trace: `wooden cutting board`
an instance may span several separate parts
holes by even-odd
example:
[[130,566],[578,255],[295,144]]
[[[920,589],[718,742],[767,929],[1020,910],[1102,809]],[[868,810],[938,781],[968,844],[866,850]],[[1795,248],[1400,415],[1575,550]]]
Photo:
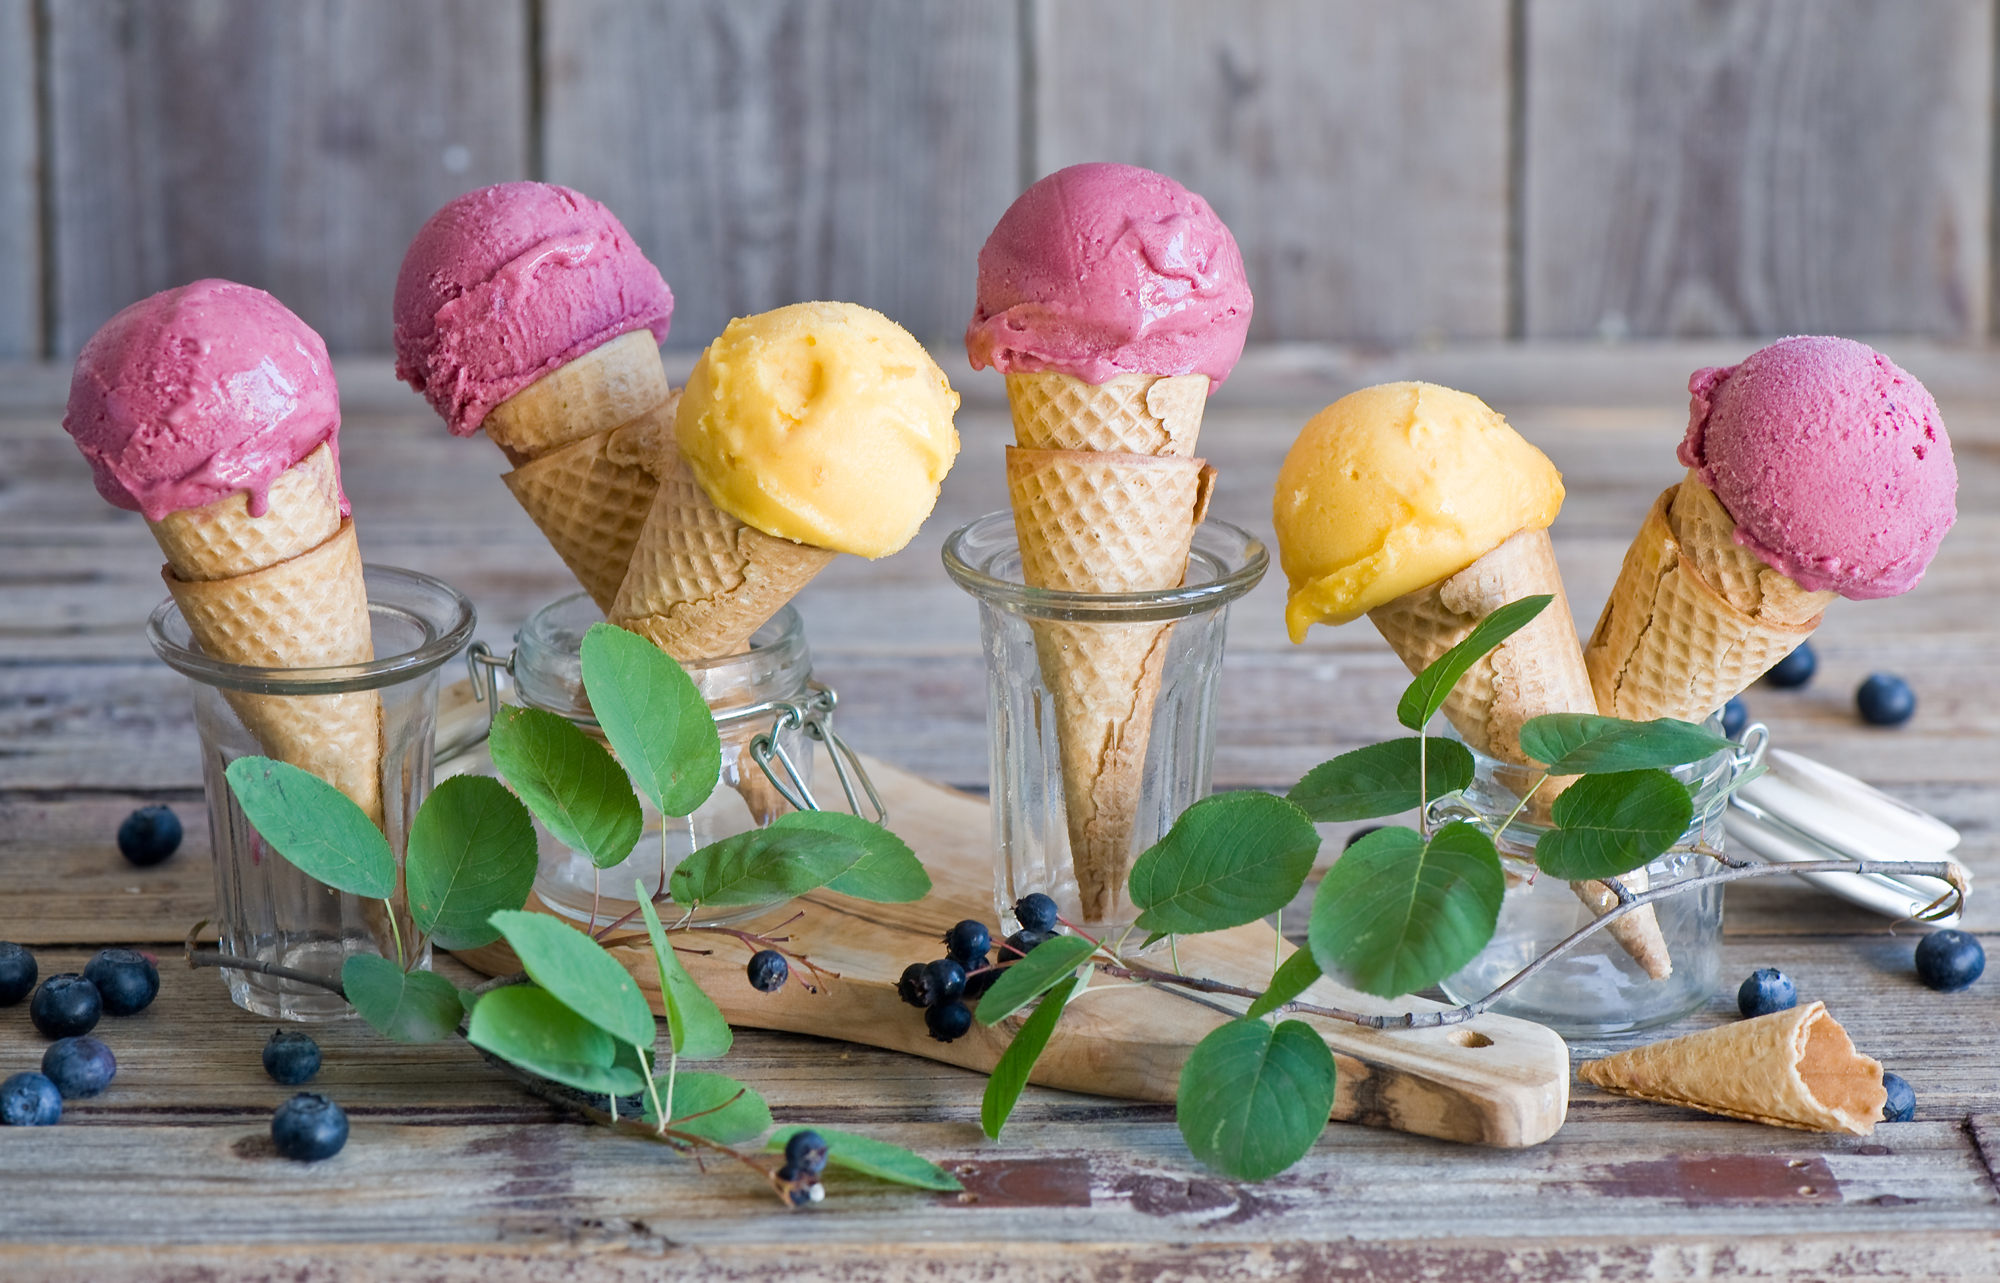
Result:
[[[815,994],[794,979],[775,995],[760,994],[745,979],[746,946],[720,935],[708,956],[681,954],[687,969],[735,1025],[810,1034],[893,1049],[984,1072],[991,1070],[1023,1017],[1019,1015],[946,1044],[930,1038],[920,1012],[899,1001],[894,984],[908,964],[943,956],[942,932],[964,917],[996,922],[988,804],[871,759],[866,764],[889,812],[889,827],[913,847],[934,879],[933,893],[915,904],[878,906],[821,891],[741,927],[753,931],[804,910],[804,916],[784,929],[790,948],[836,976]],[[1553,1031],[1519,1019],[1490,1015],[1446,1029],[1380,1031],[1311,1018],[1336,1056],[1337,1088],[1332,1118],[1469,1143],[1525,1148],[1549,1138],[1565,1120],[1570,1072],[1567,1047]],[[1137,986],[1084,997],[1065,1014],[1031,1079],[1039,1085],[1132,1100],[1172,1102],[1184,1059],[1200,1039],[1248,1003]],[[1260,989],[1270,980],[1276,944],[1272,927],[1259,923],[1224,932],[1183,938],[1178,949],[1182,972]],[[1369,1013],[1432,1009],[1439,1005],[1410,997],[1385,1002],[1322,980],[1304,995],[1311,1002]],[[661,1012],[657,973],[643,934],[613,937],[612,949]],[[519,969],[505,943],[458,955],[490,975]]]

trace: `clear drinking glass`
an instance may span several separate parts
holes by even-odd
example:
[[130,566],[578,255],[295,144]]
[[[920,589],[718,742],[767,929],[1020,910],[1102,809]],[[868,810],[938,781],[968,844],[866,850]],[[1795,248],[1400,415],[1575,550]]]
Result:
[[1025,585],[1012,513],[988,514],[952,533],[942,554],[949,575],[979,602],[988,677],[988,715],[996,913],[1008,931],[1018,928],[1010,908],[1019,896],[1038,891],[1054,897],[1065,919],[1117,931],[1137,918],[1121,884],[1109,915],[1085,915],[1073,864],[1054,707],[1038,661],[1035,631],[1049,626],[1126,630],[1163,624],[1171,628],[1145,755],[1127,861],[1157,841],[1187,807],[1209,793],[1214,742],[1214,716],[1229,604],[1256,585],[1269,564],[1263,543],[1239,527],[1211,519],[1197,526],[1184,584],[1178,588],[1123,594],[1087,594],[1037,589]]
[[[1702,1007],[1715,991],[1719,972],[1723,887],[1713,886],[1664,899],[1652,906],[1672,965],[1669,976],[1655,980],[1603,929],[1494,1004],[1492,1011],[1541,1023],[1566,1036],[1606,1036],[1637,1031],[1676,1021]],[[1514,819],[1497,843],[1508,885],[1495,934],[1483,951],[1440,986],[1455,1003],[1482,999],[1594,917],[1566,880],[1541,874],[1532,861],[1533,847],[1549,826],[1531,816],[1532,807]],[[1693,790],[1694,817],[1679,841],[1645,868],[1645,888],[1626,875],[1628,890],[1654,889],[1718,871],[1721,866],[1698,849],[1723,850],[1723,815],[1734,780],[1757,764],[1766,741],[1761,737],[1671,772]],[[1488,828],[1504,819],[1541,774],[1532,768],[1503,763],[1474,751],[1475,779],[1471,787],[1432,802],[1427,814],[1432,827],[1462,819],[1483,820]],[[1720,715],[1709,720],[1708,729],[1720,733]]]
[[[381,787],[386,837],[400,863],[411,821],[431,787],[439,667],[466,645],[476,625],[473,607],[465,597],[438,579],[406,570],[372,565],[363,567],[376,659],[366,663],[314,669],[273,669],[232,664],[203,655],[173,600],[164,602],[148,619],[147,637],[164,662],[190,678],[211,827],[220,947],[226,953],[337,980],[346,957],[363,953],[395,954],[382,905],[334,890],[309,877],[268,847],[243,815],[226,781],[224,770],[237,758],[265,753],[230,701],[250,697],[316,702],[363,692],[379,704],[382,732]],[[259,1015],[304,1021],[330,1021],[352,1014],[345,1000],[327,989],[230,967],[223,970],[234,1003]],[[405,946],[416,942],[398,891],[397,910]]]

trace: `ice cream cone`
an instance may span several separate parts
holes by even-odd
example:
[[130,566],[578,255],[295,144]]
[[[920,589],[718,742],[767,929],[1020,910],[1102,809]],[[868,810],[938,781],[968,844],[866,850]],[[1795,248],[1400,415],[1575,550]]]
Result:
[[1208,376],[1198,374],[1174,376],[1126,373],[1098,386],[1066,374],[1045,371],[1007,374],[1006,384],[1018,446],[1034,449],[1191,456],[1199,434],[1209,389]]
[[[1012,448],[1007,451],[1008,480],[1026,583],[1041,588],[1084,593],[1121,593],[1173,588],[1183,582],[1193,531],[1205,507],[1210,472],[1202,461],[1182,456]],[[1140,795],[1153,705],[1163,669],[1171,624],[1039,621],[1032,624],[1043,679],[1054,703],[1072,859],[1086,921],[1106,921],[1114,910],[1132,857],[1132,830]]]
[[[1473,665],[1450,691],[1442,711],[1470,747],[1498,761],[1521,765],[1534,764],[1520,747],[1520,731],[1529,718],[1556,712],[1597,713],[1553,549],[1546,528],[1517,532],[1463,571],[1370,610],[1369,617],[1412,674],[1418,674],[1464,638],[1494,609],[1527,596],[1551,593],[1555,600],[1534,620]],[[1671,964],[1655,913],[1643,907],[1606,928],[1654,980],[1671,975]],[[1617,905],[1616,895],[1603,882],[1572,883],[1579,897],[1600,915]],[[1567,781],[1553,778],[1536,792],[1532,807],[1542,818]],[[1627,889],[1643,892],[1649,884],[1643,869],[1623,876]]]
[[1691,1107],[1726,1116],[1798,1129],[1870,1135],[1886,1100],[1881,1064],[1855,1050],[1845,1030],[1816,1002],[1635,1049],[1580,1066],[1579,1077],[1603,1089],[1626,1096]]
[[538,458],[573,441],[629,423],[669,398],[669,386],[652,331],[640,327],[563,364],[495,406],[483,422],[487,435],[517,463]]
[[1808,591],[1734,542],[1734,524],[1709,490],[1692,475],[1661,493],[1628,550],[1616,584],[1584,652],[1601,713],[1640,721],[1667,716],[1700,723],[1814,632],[1824,609],[1838,594]]

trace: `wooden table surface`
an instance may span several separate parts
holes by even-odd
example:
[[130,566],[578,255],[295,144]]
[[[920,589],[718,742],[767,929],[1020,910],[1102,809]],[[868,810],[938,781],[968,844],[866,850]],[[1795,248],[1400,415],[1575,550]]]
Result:
[[[1918,986],[1909,963],[1917,932],[1785,880],[1729,890],[1722,992],[1685,1030],[1733,1017],[1733,982],[1757,966],[1780,966],[1918,1093],[1917,1119],[1857,1139],[1786,1131],[1608,1097],[1578,1084],[1561,1133],[1536,1149],[1503,1152],[1336,1124],[1292,1171],[1254,1186],[1205,1172],[1183,1147],[1169,1109],[1030,1088],[1001,1142],[979,1132],[981,1076],[921,1059],[832,1041],[743,1031],[726,1067],[764,1093],[780,1121],[813,1121],[891,1138],[962,1172],[972,1198],[928,1195],[835,1175],[825,1204],[791,1215],[745,1177],[567,1120],[486,1066],[465,1045],[395,1046],[352,1023],[317,1028],[327,1063],[315,1085],[347,1106],[354,1135],[338,1159],[309,1167],[277,1159],[267,1143],[268,1113],[289,1093],[263,1075],[257,1052],[272,1025],[229,1006],[219,976],[164,966],[161,998],[143,1015],[101,1026],[122,1067],[104,1097],[70,1104],[59,1128],[0,1130],[0,1279],[431,1279],[1000,1277],[1445,1279],[1988,1278],[2000,1275],[2000,979],[1944,996]],[[0,936],[36,945],[44,974],[74,969],[103,944],[171,948],[213,906],[195,734],[183,681],[151,656],[140,624],[161,597],[157,552],[139,519],[98,501],[80,458],[58,428],[67,370],[0,366]],[[2000,864],[2000,352],[1883,343],[1941,402],[1960,466],[1960,519],[1922,586],[1901,599],[1837,605],[1816,637],[1820,675],[1802,692],[1754,688],[1747,697],[1778,743],[1872,780],[1962,829],[1961,859],[1992,885]],[[1425,377],[1483,395],[1562,468],[1570,494],[1554,534],[1578,617],[1588,626],[1650,497],[1675,478],[1688,372],[1747,352],[1737,344],[1489,347],[1398,353],[1300,347],[1254,350],[1212,404],[1202,447],[1223,474],[1213,514],[1265,533],[1276,465],[1305,417],[1347,390],[1386,378]],[[947,531],[1005,503],[1000,451],[1010,432],[998,382],[943,357],[964,398],[961,458],[917,543],[879,564],[843,558],[800,598],[820,675],[841,691],[840,728],[865,751],[950,784],[985,787],[984,681],[975,614],[937,562]],[[559,562],[502,487],[492,446],[453,439],[377,362],[343,366],[343,465],[367,560],[436,573],[476,600],[482,637],[504,650],[526,614],[571,587]],[[1364,624],[1287,643],[1276,570],[1232,615],[1216,770],[1218,786],[1285,786],[1331,755],[1390,734],[1404,670]],[[172,803],[189,828],[183,852],[151,871],[126,867],[111,841],[118,819],[144,802]],[[1921,708],[1903,729],[1867,729],[1851,712],[1854,686],[1878,668],[1909,678]],[[19,1007],[0,1013],[0,1076],[36,1065],[44,1043]],[[2000,923],[2000,900],[1974,895],[1966,925],[1989,936]]]

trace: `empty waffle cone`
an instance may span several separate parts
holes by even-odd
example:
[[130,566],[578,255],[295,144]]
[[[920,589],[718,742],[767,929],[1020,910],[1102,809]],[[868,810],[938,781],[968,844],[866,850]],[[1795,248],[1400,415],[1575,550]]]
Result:
[[581,438],[616,428],[642,415],[669,398],[669,386],[651,330],[639,329],[618,337],[562,365],[495,407],[483,423],[488,436],[517,464],[541,456]]
[[[1598,713],[1548,532],[1544,529],[1517,532],[1462,572],[1402,596],[1369,612],[1369,618],[1415,676],[1465,638],[1494,609],[1525,597],[1548,593],[1555,599],[1540,615],[1474,664],[1449,692],[1442,711],[1468,745],[1491,758],[1516,765],[1534,765],[1518,742],[1523,725],[1532,717],[1559,712]],[[1624,916],[1606,928],[1652,979],[1670,976],[1671,963],[1656,915],[1649,906]],[[1615,894],[1601,881],[1571,883],[1578,896],[1600,916],[1618,903]],[[1537,791],[1532,806],[1542,817],[1567,781],[1551,780]],[[1647,890],[1648,876],[1640,869],[1621,879],[1633,891]]]
[[1199,374],[1172,376],[1136,373],[1122,375],[1097,386],[1064,373],[1008,373],[1006,383],[1017,444],[1023,448],[1157,455],[1193,456],[1209,390],[1209,378]]
[[[1184,457],[1009,447],[1007,454],[1008,480],[1026,583],[1034,587],[1084,593],[1121,593],[1174,588],[1184,580],[1194,527],[1202,517],[1213,473],[1201,460]],[[1054,705],[1071,853],[1086,921],[1105,921],[1113,915],[1125,885],[1152,717],[1172,624],[1037,621],[1032,624],[1042,677]]]
[[1635,1049],[1580,1066],[1580,1078],[1615,1094],[1691,1107],[1726,1116],[1798,1129],[1870,1135],[1886,1100],[1881,1064],[1855,1050],[1845,1030],[1817,1002]]
[[1626,555],[1617,582],[1583,653],[1601,713],[1636,720],[1668,717],[1701,723],[1813,633],[1834,594],[1807,591],[1733,542],[1734,521],[1693,474],[1658,496]]

